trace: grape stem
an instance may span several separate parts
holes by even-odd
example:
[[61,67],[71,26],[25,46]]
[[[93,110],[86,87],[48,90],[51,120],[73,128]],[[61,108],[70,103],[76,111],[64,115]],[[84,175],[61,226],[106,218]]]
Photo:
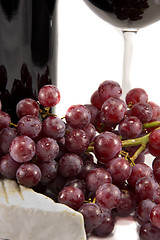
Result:
[[17,128],[17,125],[11,122],[10,123],[10,127],[12,127],[12,126],[16,128]]

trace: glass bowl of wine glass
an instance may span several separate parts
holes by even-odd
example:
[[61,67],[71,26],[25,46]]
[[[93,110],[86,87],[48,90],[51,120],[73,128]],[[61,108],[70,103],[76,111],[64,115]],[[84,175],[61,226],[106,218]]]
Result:
[[133,51],[134,43],[134,38],[139,29],[146,27],[160,20],[160,0],[134,0],[136,1],[128,0],[122,0],[124,1],[116,0],[84,0],[88,7],[94,12],[101,18],[108,23],[112,25],[117,28],[121,29],[124,36],[124,51],[123,68],[122,85],[124,97],[128,91],[131,87],[130,78],[130,72],[132,60]]

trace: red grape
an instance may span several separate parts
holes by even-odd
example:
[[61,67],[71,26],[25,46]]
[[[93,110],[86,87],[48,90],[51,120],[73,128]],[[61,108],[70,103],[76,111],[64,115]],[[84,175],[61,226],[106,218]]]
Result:
[[160,237],[160,230],[151,223],[149,222],[147,223],[146,223],[143,225],[141,227],[139,232],[140,240],[158,240]]
[[16,173],[16,177],[19,184],[20,184],[27,187],[32,187],[37,185],[41,179],[41,172],[39,168],[36,164],[30,163],[25,163],[21,165],[18,169]]
[[111,97],[119,97],[117,98],[121,97],[122,93],[122,90],[120,86],[117,82],[111,80],[107,80],[103,82],[99,85],[98,89],[98,93],[101,99],[105,100],[104,101]]
[[131,115],[133,116],[137,116],[135,117],[139,118],[142,123],[146,123],[150,121],[152,119],[153,111],[151,106],[147,103],[137,103],[134,105],[133,106],[131,110]]
[[86,132],[81,129],[74,129],[74,130],[67,135],[66,134],[65,140],[65,144],[67,149],[71,152],[76,153],[74,154],[79,154],[85,151],[87,148],[89,144],[89,140],[87,135]]
[[150,104],[152,108],[153,112],[152,119],[157,118],[159,118],[160,116],[160,106],[155,103],[150,101],[150,102],[147,103]]
[[1,130],[5,128],[9,127],[10,123],[11,123],[11,119],[8,113],[4,112],[5,111],[0,111],[0,130]]
[[99,111],[98,110],[94,105],[90,104],[86,104],[83,106],[87,107],[91,114],[91,118],[90,122],[94,125],[96,125],[99,120]]
[[1,130],[0,135],[0,153],[1,151],[4,155],[5,154],[9,152],[10,145],[12,141],[16,136],[17,138],[17,130],[15,128],[11,128],[9,127],[7,128],[3,128],[5,129]]
[[101,109],[101,113],[103,117],[103,122],[106,123],[119,123],[124,117],[126,113],[127,109],[127,107],[124,101],[118,98],[112,97],[108,98],[103,104]]
[[149,143],[151,146],[152,147],[155,149],[160,149],[160,129],[158,129],[160,128],[156,129],[150,133],[149,139]]
[[93,229],[93,234],[100,237],[106,237],[113,232],[115,224],[115,220],[111,211],[110,210],[102,212],[102,223],[97,227]]
[[57,87],[53,85],[47,85],[43,86],[40,90],[38,94],[38,99],[41,105],[45,106],[46,107],[52,107],[58,104],[60,100],[60,93]]
[[53,138],[57,140],[59,140],[64,137],[65,133],[65,122],[64,124],[63,120],[56,116],[49,116],[43,121],[42,128],[43,133],[46,137],[50,137]]
[[37,162],[37,164],[41,171],[41,183],[46,184],[50,183],[51,181],[55,179],[57,172],[57,162],[55,160],[51,159],[49,160],[51,161],[45,162]]
[[159,229],[160,229],[160,204],[158,204],[152,208],[150,215],[150,220],[153,225]]
[[39,140],[36,145],[36,155],[39,161],[40,160],[44,162],[50,161],[50,159],[55,159],[57,156],[59,152],[59,146],[56,140],[55,140],[51,138],[43,138]]
[[150,215],[152,208],[157,204],[155,203],[151,200],[149,199],[144,199],[146,200],[142,200],[138,205],[136,209],[136,218],[138,217],[139,222],[141,225],[145,223],[150,221]]
[[106,131],[95,137],[94,144],[94,148],[96,156],[102,158],[100,159],[104,159],[107,163],[107,161],[114,158],[119,154],[122,149],[122,144],[119,137],[115,134],[111,132],[108,132]]
[[118,216],[124,217],[128,216],[132,213],[133,213],[136,207],[136,199],[134,193],[128,190],[123,190],[122,188],[121,192],[121,196],[120,201],[118,205],[114,210],[115,214]]
[[115,158],[111,160],[107,163],[107,169],[110,173],[112,177],[113,181],[115,184],[119,184],[127,180],[130,176],[132,169],[132,168],[128,161],[121,157],[116,157],[118,158]]
[[33,139],[34,139],[39,136],[40,133],[42,129],[42,124],[38,117],[37,117],[33,115],[27,115],[23,117],[18,121],[17,128],[17,130],[20,136],[21,135],[25,135]]
[[98,93],[98,90],[97,90],[92,94],[91,98],[91,102],[93,106],[95,106],[100,112],[103,103],[104,103],[105,100],[101,99]]
[[0,159],[0,173],[5,177],[9,179],[16,179],[16,172],[18,168],[19,168],[21,164],[13,160],[12,157],[8,154],[3,155]]
[[84,203],[85,197],[84,199],[84,195],[83,193],[79,188],[71,186],[67,186],[63,188],[60,192],[58,196],[58,202],[61,203],[65,204],[70,207],[74,209],[74,210],[78,210]]
[[131,89],[127,94],[126,97],[126,101],[127,105],[131,104],[133,105],[137,103],[146,103],[148,100],[148,96],[144,89],[138,88],[133,88],[135,89]]
[[153,178],[149,177],[143,177],[139,179],[138,179],[135,185],[135,192],[137,195],[139,199],[143,200],[148,199],[152,200],[153,198],[154,191],[158,188],[158,184]]
[[125,117],[119,124],[118,129],[119,133],[122,137],[122,138],[126,139],[135,138],[142,132],[143,127],[142,123],[137,117],[133,116],[127,116],[129,117]]
[[21,118],[24,116],[29,115],[33,115],[37,117],[38,117],[39,113],[39,107],[38,103],[34,100],[30,98],[24,98],[26,99],[22,99],[21,102],[20,100],[16,106],[16,112],[18,117]]
[[96,200],[96,202],[100,207],[103,210],[116,208],[120,202],[121,193],[119,189],[116,185],[114,185],[111,183],[106,183],[102,185],[97,189],[95,196]]
[[67,111],[65,115],[66,122],[73,128],[83,128],[87,126],[90,122],[91,118],[91,114],[89,110],[83,105],[72,105]]
[[16,162],[20,162],[22,163],[30,161],[35,155],[36,148],[35,144],[33,140],[27,136],[22,136],[24,135],[14,138],[14,139],[11,143],[9,151],[11,156]]
[[73,153],[70,153],[66,154],[60,159],[58,169],[62,176],[66,177],[67,178],[72,178],[77,176],[81,171],[83,164],[83,160],[77,155]]
[[93,203],[86,203],[81,206],[81,207],[78,211],[83,215],[84,219],[84,221],[85,229],[87,233],[91,233],[92,232],[94,228],[98,227],[102,222],[103,218],[103,215],[101,210],[98,205],[97,205]]

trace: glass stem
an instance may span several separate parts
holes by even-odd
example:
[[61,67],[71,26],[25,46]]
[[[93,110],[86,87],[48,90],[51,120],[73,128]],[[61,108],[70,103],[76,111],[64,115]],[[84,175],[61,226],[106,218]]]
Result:
[[125,97],[127,93],[131,88],[131,72],[134,49],[135,41],[136,34],[138,30],[134,29],[136,30],[131,31],[127,30],[122,30],[123,35],[124,39],[124,51],[123,68],[122,85],[122,99],[125,100]]

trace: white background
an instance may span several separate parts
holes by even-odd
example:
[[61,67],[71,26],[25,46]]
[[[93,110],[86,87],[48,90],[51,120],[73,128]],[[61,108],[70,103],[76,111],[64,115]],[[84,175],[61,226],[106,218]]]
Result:
[[[85,4],[82,0],[59,0],[58,9],[58,43],[59,47],[58,54],[58,86],[61,92],[61,101],[57,107],[57,114],[64,114],[67,109],[70,105],[79,103],[83,104],[89,102],[91,94],[95,91],[100,83],[108,79],[118,81],[121,85],[122,77],[123,55],[124,46],[123,37],[120,29],[115,28],[95,15]],[[143,87],[147,92],[150,100],[154,101],[160,104],[160,25],[160,21],[150,26],[139,30],[136,39],[131,77],[132,87]]]
[[[56,109],[58,116],[63,117],[68,107],[73,104],[82,104],[89,103],[91,94],[96,90],[100,83],[106,80],[115,80],[121,84],[122,78],[123,54],[124,47],[123,36],[120,29],[117,29],[105,22],[94,14],[85,4],[82,0],[59,0],[58,10],[58,43],[59,47],[58,52],[58,87],[61,93],[61,100]],[[131,77],[131,86],[144,88],[147,92],[149,96],[149,100],[160,104],[160,21],[148,27],[140,30],[139,29],[136,39],[135,49]],[[118,240],[122,238],[125,240],[138,240],[137,226],[130,218],[119,220],[115,230],[114,235],[106,239],[110,240]],[[94,236],[91,240],[97,240]]]

